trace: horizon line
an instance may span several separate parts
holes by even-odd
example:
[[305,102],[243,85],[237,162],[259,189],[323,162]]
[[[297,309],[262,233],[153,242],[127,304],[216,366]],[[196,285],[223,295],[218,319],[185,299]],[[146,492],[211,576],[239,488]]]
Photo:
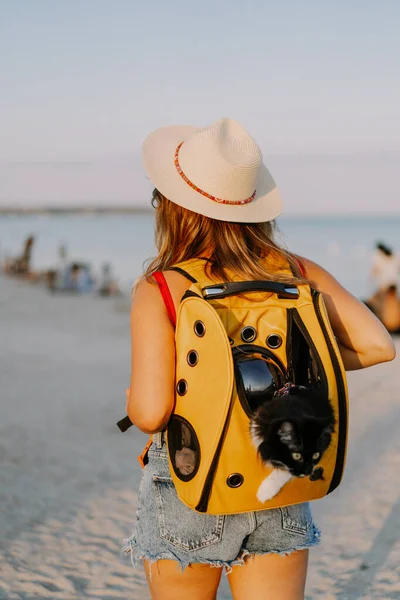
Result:
[[[8,205],[0,206],[0,216],[12,215],[16,216],[33,215],[41,215],[90,214],[119,214],[152,213],[154,209],[145,205],[136,205],[122,204],[118,205],[98,204],[94,205],[56,205],[12,206]],[[349,213],[345,212],[314,213],[286,212],[281,214],[278,218],[314,219],[321,218],[381,218],[400,217],[400,211],[394,212],[360,212]]]

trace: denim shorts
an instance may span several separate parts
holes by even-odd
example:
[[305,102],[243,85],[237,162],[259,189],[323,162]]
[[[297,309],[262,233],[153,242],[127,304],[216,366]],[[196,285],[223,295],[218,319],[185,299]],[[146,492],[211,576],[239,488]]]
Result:
[[158,444],[153,441],[148,454],[148,463],[144,469],[139,490],[136,520],[132,537],[127,540],[123,550],[131,555],[132,563],[137,566],[144,558],[152,563],[164,559],[174,560],[183,568],[194,563],[209,564],[216,567],[226,567],[229,573],[232,566],[243,564],[245,556],[273,553],[286,555],[298,550],[309,548],[319,543],[320,532],[313,522],[309,505],[305,503],[282,508],[228,515],[210,515],[198,513],[189,508],[179,500],[170,474],[165,442]]

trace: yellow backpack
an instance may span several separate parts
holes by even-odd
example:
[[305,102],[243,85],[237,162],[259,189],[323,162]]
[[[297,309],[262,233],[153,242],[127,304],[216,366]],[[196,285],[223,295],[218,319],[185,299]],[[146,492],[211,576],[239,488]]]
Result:
[[[166,432],[170,472],[180,500],[189,507],[199,512],[214,514],[230,514],[280,507],[320,498],[334,490],[340,483],[344,467],[347,436],[347,387],[343,363],[327,315],[321,294],[307,284],[293,285],[268,281],[239,281],[216,283],[207,276],[204,259],[194,259],[173,267],[190,280],[191,285],[181,300],[176,322],[176,404]],[[249,426],[252,410],[243,391],[243,376],[248,360],[260,361],[260,366],[271,374],[271,385],[277,389],[289,381],[297,385],[324,386],[334,411],[336,423],[331,443],[318,464],[322,478],[293,478],[271,499],[262,504],[257,498],[258,487],[273,470],[262,463],[251,437]]]

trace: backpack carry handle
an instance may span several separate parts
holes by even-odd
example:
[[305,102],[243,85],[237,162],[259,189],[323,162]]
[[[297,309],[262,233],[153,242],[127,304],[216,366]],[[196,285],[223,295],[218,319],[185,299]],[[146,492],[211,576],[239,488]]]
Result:
[[231,282],[226,282],[204,287],[202,290],[204,299],[220,299],[229,296],[247,292],[271,292],[277,294],[279,299],[296,299],[300,296],[297,287],[293,285],[270,281],[256,281]]

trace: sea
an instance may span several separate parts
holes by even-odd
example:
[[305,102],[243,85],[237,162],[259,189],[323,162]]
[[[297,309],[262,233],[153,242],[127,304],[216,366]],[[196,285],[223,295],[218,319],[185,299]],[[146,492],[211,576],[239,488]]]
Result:
[[[122,290],[128,292],[134,281],[142,272],[145,261],[155,255],[153,213],[130,213],[126,214],[65,214],[1,215],[0,220],[0,262],[7,256],[13,256],[21,252],[25,238],[29,235],[35,235],[32,263],[33,270],[56,268],[59,261],[58,252],[60,245],[66,245],[69,260],[89,262],[95,276],[99,274],[103,263],[109,263]],[[364,298],[373,291],[373,282],[369,276],[375,245],[378,241],[384,242],[400,254],[400,215],[391,217],[377,216],[370,217],[358,216],[300,217],[282,216],[277,221],[279,242],[287,248],[318,263],[334,275],[342,285],[358,297]]]

